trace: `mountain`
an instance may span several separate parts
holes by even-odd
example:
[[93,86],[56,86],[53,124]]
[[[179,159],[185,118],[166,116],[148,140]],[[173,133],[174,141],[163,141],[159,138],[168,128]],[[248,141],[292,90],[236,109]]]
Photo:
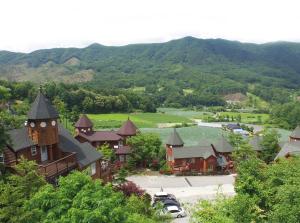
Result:
[[159,87],[171,84],[183,88],[199,89],[204,88],[208,91],[214,92],[230,88],[231,92],[258,84],[262,86],[299,89],[300,85],[300,43],[280,42],[261,44],[254,44],[218,39],[199,39],[191,37],[186,37],[181,39],[171,41],[164,43],[138,44],[116,47],[93,44],[85,48],[62,48],[39,50],[28,54],[0,51],[0,78],[19,81],[31,80],[37,82],[49,81],[78,82],[86,82],[97,87],[110,87],[127,88],[137,86],[152,86]]

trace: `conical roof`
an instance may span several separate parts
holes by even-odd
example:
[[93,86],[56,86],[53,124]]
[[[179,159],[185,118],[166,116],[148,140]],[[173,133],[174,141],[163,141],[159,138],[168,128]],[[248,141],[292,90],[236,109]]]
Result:
[[298,125],[291,134],[290,137],[296,138],[300,138],[300,126]]
[[89,128],[93,127],[93,124],[89,118],[84,114],[83,114],[75,124],[75,127],[80,128]]
[[124,136],[132,136],[136,135],[137,131],[137,128],[132,121],[128,118],[128,119],[117,132],[119,135]]
[[37,119],[55,119],[59,118],[59,115],[55,108],[54,108],[49,100],[43,95],[41,91],[39,91],[39,92],[33,103],[32,103],[30,111],[28,113],[28,119],[34,120]]
[[184,143],[179,134],[177,132],[175,127],[174,130],[170,135],[168,139],[166,144],[168,145],[177,146],[183,146],[184,144]]

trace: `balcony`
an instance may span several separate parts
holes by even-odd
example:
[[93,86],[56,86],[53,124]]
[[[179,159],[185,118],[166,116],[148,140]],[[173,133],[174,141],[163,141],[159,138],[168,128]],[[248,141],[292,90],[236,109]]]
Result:
[[51,162],[47,161],[49,162],[42,164],[39,165],[39,169],[40,173],[44,175],[48,181],[49,180],[54,178],[57,176],[65,174],[74,169],[77,167],[76,154],[77,153],[72,153],[60,159]]

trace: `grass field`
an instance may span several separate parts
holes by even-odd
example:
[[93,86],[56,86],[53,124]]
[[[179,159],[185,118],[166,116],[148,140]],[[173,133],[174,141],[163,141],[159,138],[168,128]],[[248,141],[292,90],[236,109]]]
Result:
[[222,116],[227,116],[236,118],[239,115],[241,115],[241,122],[244,123],[254,123],[258,122],[259,119],[261,119],[261,122],[264,123],[269,119],[269,114],[262,114],[248,113],[230,112],[220,112],[219,114]]
[[88,116],[92,121],[93,122],[96,129],[107,128],[117,128],[121,126],[123,122],[125,122],[128,118],[128,117],[140,128],[155,128],[161,123],[191,123],[191,119],[181,116],[163,113],[139,113],[123,114],[117,113],[115,114],[88,114]]
[[[203,112],[190,110],[169,108],[159,108],[157,113],[145,113],[119,114],[88,114],[89,118],[93,121],[96,129],[108,129],[117,128],[121,126],[124,121],[125,121],[129,118],[139,127],[142,132],[151,132],[159,134],[159,135],[164,145],[168,137],[173,130],[173,128],[157,128],[158,123],[190,123],[191,119],[203,116]],[[178,128],[177,130],[181,136],[187,146],[192,145],[196,145],[200,142],[204,140],[211,142],[216,142],[222,134],[222,130],[217,128],[192,126],[188,127]],[[220,114],[224,115],[235,116],[239,114],[242,116],[242,122],[250,122],[255,121],[260,114],[262,120],[264,121],[268,119],[268,115],[266,114],[236,113],[238,112],[223,112]],[[287,141],[290,131],[279,129],[278,130],[281,136],[281,141]]]
[[167,114],[172,115],[180,116],[185,117],[191,119],[192,119],[198,116],[201,116],[204,112],[192,110],[181,109],[169,108],[158,108],[158,112]]

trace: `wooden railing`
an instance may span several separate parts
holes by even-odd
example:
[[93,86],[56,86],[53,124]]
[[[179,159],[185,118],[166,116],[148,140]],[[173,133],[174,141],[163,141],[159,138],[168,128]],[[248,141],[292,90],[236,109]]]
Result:
[[56,160],[50,163],[44,164],[46,165],[41,164],[39,165],[39,169],[41,174],[45,175],[46,178],[49,178],[57,176],[68,172],[73,169],[75,169],[77,165],[76,158],[76,153],[72,153],[58,160]]

